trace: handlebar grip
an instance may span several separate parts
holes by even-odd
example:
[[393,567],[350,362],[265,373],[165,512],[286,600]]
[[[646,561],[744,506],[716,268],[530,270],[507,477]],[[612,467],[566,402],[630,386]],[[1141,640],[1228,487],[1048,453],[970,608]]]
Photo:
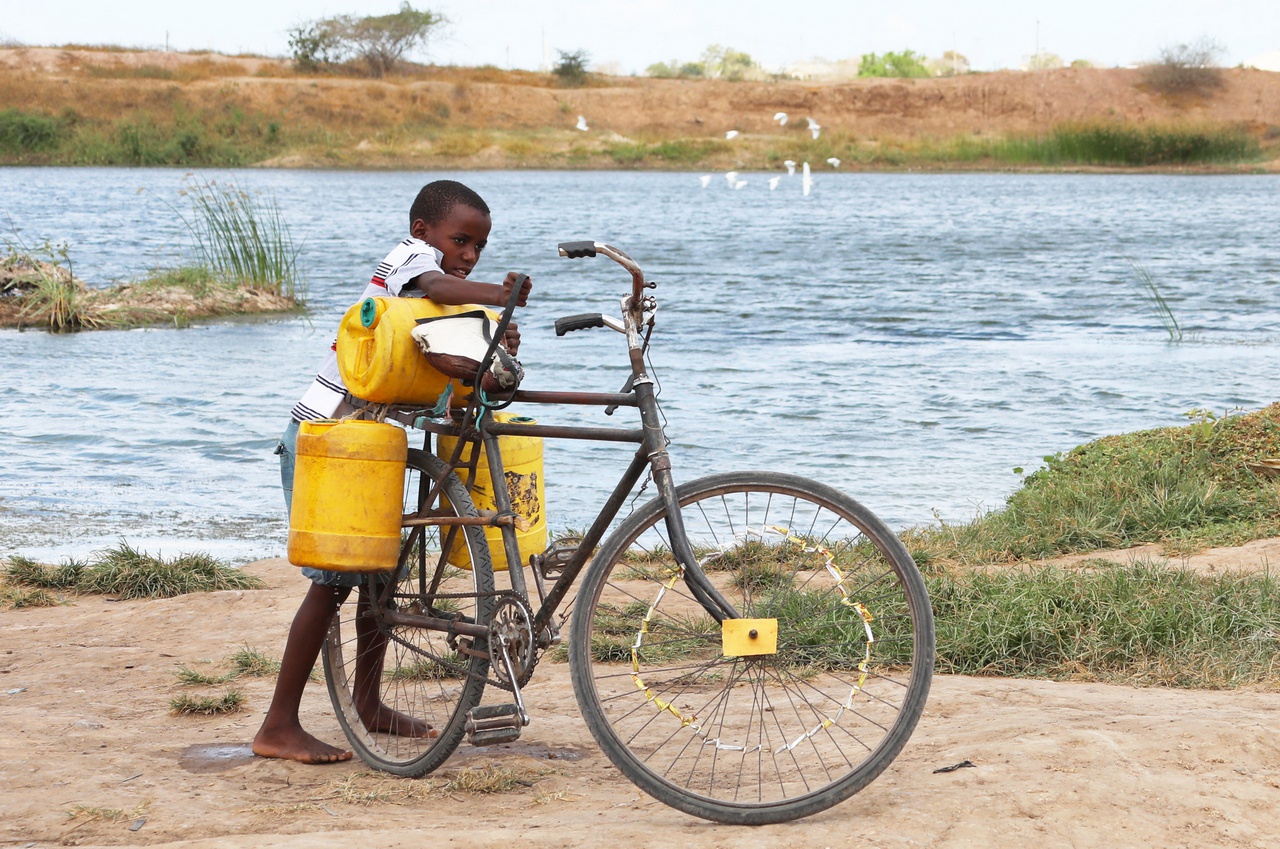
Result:
[[561,256],[571,258],[592,257],[596,256],[595,242],[590,240],[581,241],[563,242],[558,245],[558,249]]
[[555,321],[556,336],[562,336],[571,331],[605,326],[602,313],[580,314],[560,318]]

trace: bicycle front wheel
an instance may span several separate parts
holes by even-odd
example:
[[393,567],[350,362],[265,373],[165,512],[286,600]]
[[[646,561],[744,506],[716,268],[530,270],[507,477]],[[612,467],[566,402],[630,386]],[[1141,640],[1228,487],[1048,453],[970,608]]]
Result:
[[596,552],[575,605],[569,656],[577,701],[591,731],[611,761],[644,791],[681,811],[723,823],[758,824],[786,821],[819,812],[856,793],[883,771],[904,746],[924,707],[934,659],[933,621],[924,581],[901,542],[867,509],[835,489],[795,476],[758,471],[709,476],[676,489],[686,531],[702,571],[742,618],[719,623],[695,600],[673,555],[664,506],[656,498],[626,519]]
[[[350,744],[368,765],[401,776],[421,776],[439,767],[463,740],[467,712],[480,703],[488,670],[487,647],[454,634],[407,625],[390,625],[371,607],[487,625],[492,617],[494,584],[490,555],[482,528],[475,526],[407,525],[403,530],[399,566],[392,572],[372,575],[342,604],[332,621],[323,650],[324,668],[331,701]],[[478,515],[465,488],[437,456],[410,449],[405,482],[405,516],[410,518],[433,516],[474,516]],[[428,498],[432,479],[445,480],[435,496]]]

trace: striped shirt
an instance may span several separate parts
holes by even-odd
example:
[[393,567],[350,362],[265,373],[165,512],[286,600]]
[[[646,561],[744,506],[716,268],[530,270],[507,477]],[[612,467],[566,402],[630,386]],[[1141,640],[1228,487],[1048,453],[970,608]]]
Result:
[[[442,271],[439,262],[444,257],[440,251],[423,241],[413,238],[407,238],[394,248],[378,265],[372,278],[360,298],[396,296],[411,297],[424,297],[418,289],[404,289],[414,278],[428,271]],[[342,407],[347,391],[338,370],[335,337],[313,382],[290,412],[292,417],[296,421],[333,418]]]

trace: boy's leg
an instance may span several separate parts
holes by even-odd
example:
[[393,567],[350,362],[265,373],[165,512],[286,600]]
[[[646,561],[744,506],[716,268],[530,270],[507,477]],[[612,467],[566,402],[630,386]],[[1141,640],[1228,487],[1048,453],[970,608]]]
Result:
[[356,617],[357,659],[353,692],[356,708],[366,728],[371,731],[389,733],[406,737],[434,737],[439,733],[425,721],[395,710],[382,701],[380,687],[388,639],[372,619],[364,615],[369,603],[367,586],[361,585]]
[[302,728],[298,716],[302,694],[323,642],[333,613],[346,597],[351,589],[313,583],[295,615],[289,634],[274,693],[264,721],[253,742],[253,752],[259,756],[291,759],[306,763],[330,763],[348,760],[353,756],[351,751],[332,746],[317,739]]

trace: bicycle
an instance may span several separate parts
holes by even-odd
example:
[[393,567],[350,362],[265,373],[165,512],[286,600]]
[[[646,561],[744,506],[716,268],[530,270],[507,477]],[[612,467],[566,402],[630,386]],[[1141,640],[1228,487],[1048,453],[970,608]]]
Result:
[[[658,305],[638,264],[615,246],[590,241],[561,243],[559,254],[571,258],[606,255],[632,276],[619,318],[593,313],[558,319],[556,333],[606,327],[625,334],[632,375],[620,393],[515,390],[498,400],[476,390],[467,406],[433,418],[416,411],[415,427],[456,441],[449,461],[424,450],[409,450],[401,553],[395,570],[367,575],[363,588],[335,614],[322,654],[329,693],[348,741],[368,765],[397,775],[420,776],[440,767],[465,738],[479,746],[514,740],[531,720],[520,691],[569,620],[567,656],[577,703],[595,739],[615,766],[646,793],[683,812],[723,823],[758,824],[786,821],[824,810],[856,793],[881,773],[903,748],[925,706],[934,660],[933,622],[925,584],[905,547],[871,511],[834,488],[794,475],[752,471],[718,474],[675,486],[653,377],[646,365]],[[636,443],[636,453],[598,515],[579,539],[559,539],[524,563],[497,439],[504,434]],[[560,426],[496,420],[493,411],[513,402],[638,409],[640,428]],[[433,726],[432,736],[402,736],[366,728],[354,706],[374,690],[387,706]],[[371,623],[386,646],[383,668],[356,680],[357,632]],[[474,481],[479,446],[484,446],[497,510],[477,512],[462,478]],[[657,493],[604,535],[646,474]],[[507,586],[498,588],[485,527],[500,527]],[[511,693],[510,704],[480,705],[486,686]],[[513,294],[488,350],[491,358],[516,305]],[[558,613],[583,569],[586,575],[568,611]]]

